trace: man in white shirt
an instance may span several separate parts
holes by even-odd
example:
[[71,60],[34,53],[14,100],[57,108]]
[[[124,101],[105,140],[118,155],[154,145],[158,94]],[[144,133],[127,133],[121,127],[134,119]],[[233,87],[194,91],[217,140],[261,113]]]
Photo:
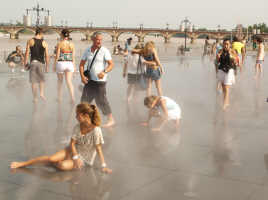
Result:
[[[85,85],[82,93],[81,102],[86,102],[91,103],[94,98],[96,103],[102,111],[104,115],[108,117],[108,122],[102,127],[109,127],[114,125],[115,123],[108,100],[106,94],[106,88],[107,74],[112,70],[114,65],[112,59],[111,55],[108,49],[102,46],[102,37],[101,33],[97,33],[92,37],[93,45],[86,49],[81,59],[79,68],[81,80]],[[84,65],[88,60],[88,69],[90,72],[88,78],[84,74]],[[91,63],[96,53],[97,54],[93,63]],[[89,69],[90,65],[91,65],[91,69]]]

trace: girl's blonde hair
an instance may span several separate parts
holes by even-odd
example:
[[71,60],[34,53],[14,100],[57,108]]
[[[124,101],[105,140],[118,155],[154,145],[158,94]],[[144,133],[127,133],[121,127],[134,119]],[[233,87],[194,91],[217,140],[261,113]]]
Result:
[[88,115],[91,121],[91,123],[95,125],[96,126],[100,126],[101,124],[101,120],[100,115],[96,106],[88,103],[87,102],[83,102],[81,103],[76,106],[76,110],[77,112],[85,115],[85,114]]
[[152,41],[150,41],[146,43],[143,49],[143,55],[147,56],[148,55],[149,55],[151,50],[155,48],[155,43]]
[[145,97],[144,100],[144,105],[148,107],[151,107],[153,103],[157,98],[157,96],[152,95],[148,97]]

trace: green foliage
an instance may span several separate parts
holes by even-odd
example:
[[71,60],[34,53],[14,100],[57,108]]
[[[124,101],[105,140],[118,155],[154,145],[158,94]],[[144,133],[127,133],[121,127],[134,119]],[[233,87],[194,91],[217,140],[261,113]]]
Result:
[[266,24],[264,23],[257,23],[259,24],[255,24],[248,26],[248,28],[249,32],[253,32],[253,29],[260,29],[261,33],[268,33],[268,28]]
[[23,23],[19,22],[21,21],[16,21],[16,26],[24,26]]
[[208,31],[208,29],[204,28],[201,28],[197,29],[197,31]]

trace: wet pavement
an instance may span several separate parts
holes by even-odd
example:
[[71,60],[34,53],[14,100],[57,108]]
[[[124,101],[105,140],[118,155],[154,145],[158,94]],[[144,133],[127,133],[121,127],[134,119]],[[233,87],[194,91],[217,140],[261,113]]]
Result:
[[[75,199],[80,200],[89,199],[140,200],[187,199],[210,200],[266,200],[268,195],[268,104],[265,100],[268,96],[268,73],[264,63],[264,75],[258,82],[254,78],[254,57],[248,56],[246,62],[245,70],[237,75],[237,82],[231,91],[231,105],[226,111],[222,110],[222,94],[216,91],[216,87],[214,67],[207,58],[203,64],[199,56],[192,58],[186,57],[183,61],[174,55],[161,56],[162,63],[166,70],[162,80],[164,94],[178,102],[182,109],[182,118],[179,132],[175,131],[172,123],[167,125],[160,133],[153,133],[146,128],[139,126],[139,122],[146,118],[146,110],[142,103],[142,98],[145,94],[141,92],[137,97],[137,101],[132,106],[133,115],[131,119],[127,119],[126,108],[126,81],[122,77],[122,58],[115,58],[115,69],[109,74],[108,95],[117,124],[114,128],[103,129],[105,143],[104,147],[104,153],[108,166],[112,168],[114,174],[108,175],[100,173],[100,166],[98,158],[93,168],[86,168],[81,171],[61,172],[47,166],[39,166],[9,171],[9,165],[12,160],[20,161],[41,155],[50,154],[64,147],[72,133],[72,129],[76,122],[73,108],[69,104],[69,97],[65,86],[63,103],[59,105],[56,101],[56,75],[52,73],[46,75],[47,82],[46,89],[47,103],[39,102],[35,107],[32,102],[32,97],[27,73],[18,73],[12,74],[6,70],[2,70],[0,74],[0,119],[1,123],[0,130],[1,135],[0,156],[0,200],[20,200]],[[80,82],[78,74],[74,79],[78,104],[81,93],[78,89]]]

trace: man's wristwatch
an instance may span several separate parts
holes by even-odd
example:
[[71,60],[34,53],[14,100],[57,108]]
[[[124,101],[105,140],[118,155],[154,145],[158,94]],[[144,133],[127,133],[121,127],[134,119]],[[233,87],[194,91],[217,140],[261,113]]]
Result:
[[106,69],[103,71],[106,75],[108,72],[106,70]]

